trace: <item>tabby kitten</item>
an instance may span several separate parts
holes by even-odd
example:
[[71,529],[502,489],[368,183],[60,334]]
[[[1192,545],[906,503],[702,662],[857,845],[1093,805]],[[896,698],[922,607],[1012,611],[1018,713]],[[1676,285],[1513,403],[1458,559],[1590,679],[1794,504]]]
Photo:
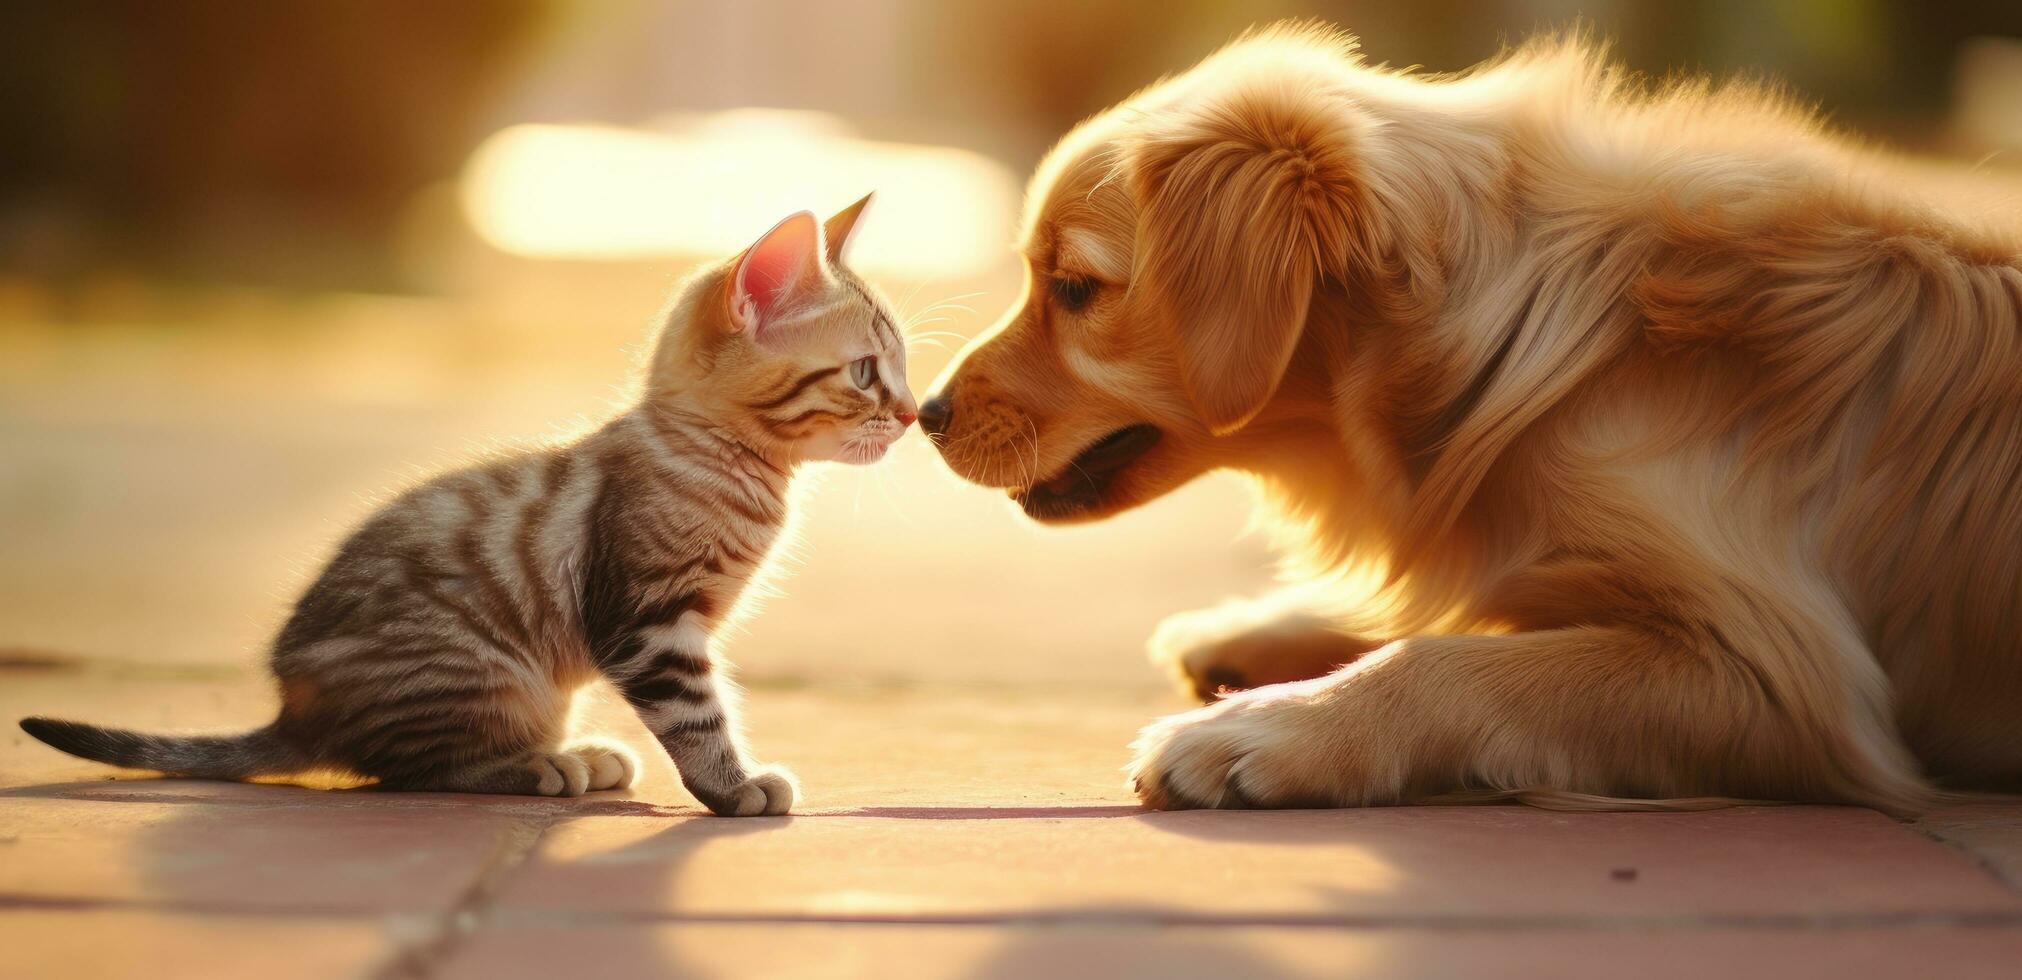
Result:
[[23,730],[56,748],[95,761],[192,777],[238,779],[322,770],[349,771],[397,789],[571,796],[630,785],[637,762],[615,743],[564,740],[572,694],[600,673],[614,683],[672,758],[687,789],[719,815],[779,814],[789,810],[797,792],[787,771],[750,764],[714,673],[711,635],[765,559],[785,517],[790,473],[805,460],[876,461],[916,417],[905,379],[905,349],[886,304],[841,264],[841,254],[867,197],[820,227],[805,211],[787,218],[739,257],[697,275],[679,291],[665,320],[640,404],[573,444],[507,456],[435,478],[386,505],[352,536],[298,604],[271,649],[282,702],[276,722],[232,737],[151,735],[41,718],[24,719]]

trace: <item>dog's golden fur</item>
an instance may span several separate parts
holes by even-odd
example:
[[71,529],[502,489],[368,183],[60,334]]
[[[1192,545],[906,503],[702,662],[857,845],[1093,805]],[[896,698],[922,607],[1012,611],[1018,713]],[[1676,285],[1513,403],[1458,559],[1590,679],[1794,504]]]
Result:
[[[1499,795],[1590,805],[1687,805],[1699,797],[1840,801],[1910,813],[1939,785],[1985,785],[2022,777],[2022,230],[2009,197],[1978,199],[1970,178],[1941,180],[1825,132],[1812,115],[1756,87],[1640,86],[1578,40],[1536,44],[1458,78],[1423,78],[1362,65],[1347,37],[1303,25],[1259,32],[1085,123],[1060,143],[1033,180],[1024,245],[1033,284],[1020,308],[963,354],[944,387],[943,452],[957,473],[1013,492],[1041,520],[1091,520],[1140,504],[1212,468],[1254,473],[1293,550],[1297,590],[1232,613],[1196,614],[1162,629],[1159,643],[1196,685],[1321,675],[1246,691],[1147,728],[1132,767],[1141,796],[1153,806],[1355,805]],[[1158,443],[1122,465],[1083,452],[1108,433],[1142,422],[1158,427]],[[1349,609],[1347,579],[1373,571],[1385,586]],[[1078,484],[1061,475],[1100,459],[1106,469]]]

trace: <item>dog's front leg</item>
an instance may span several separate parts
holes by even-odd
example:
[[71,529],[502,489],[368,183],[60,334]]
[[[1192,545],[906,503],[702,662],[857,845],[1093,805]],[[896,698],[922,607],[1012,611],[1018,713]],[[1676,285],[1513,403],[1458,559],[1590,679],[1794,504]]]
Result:
[[1324,676],[1382,646],[1382,641],[1366,638],[1341,627],[1337,618],[1307,590],[1290,590],[1261,599],[1232,601],[1219,606],[1175,614],[1162,621],[1149,642],[1149,657],[1168,672],[1183,694],[1208,702],[1234,691]]
[[1861,803],[1899,811],[1913,808],[1923,789],[1905,753],[1882,723],[1814,676],[1770,680],[1780,666],[1742,662],[1715,643],[1702,649],[1671,635],[1628,628],[1571,628],[1496,636],[1425,637],[1399,641],[1325,677],[1234,694],[1212,705],[1161,720],[1143,731],[1130,772],[1140,798],[1155,808],[1334,807],[1413,802],[1462,791],[1554,790],[1611,797],[1663,798],[1713,796]]

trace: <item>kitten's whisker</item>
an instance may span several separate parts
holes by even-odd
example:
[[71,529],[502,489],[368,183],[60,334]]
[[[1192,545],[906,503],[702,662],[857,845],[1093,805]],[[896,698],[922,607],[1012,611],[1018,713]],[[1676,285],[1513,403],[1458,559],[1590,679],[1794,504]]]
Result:
[[925,310],[913,310],[909,308],[922,289],[931,284],[939,281],[935,279],[928,279],[917,283],[898,307],[902,311],[900,319],[902,330],[910,327],[913,321],[926,312],[931,311],[931,305]]
[[947,297],[912,313],[911,316],[917,316],[951,304],[956,304],[961,301],[981,297],[986,293],[979,290]]
[[891,495],[889,485],[892,479],[889,467],[880,466],[874,468],[875,483],[881,496],[892,508],[898,515],[902,523],[909,528],[915,528],[917,525],[903,505],[893,499]]
[[934,278],[927,278],[917,282],[898,305],[901,310],[906,309],[924,288],[938,280]]
[[976,312],[973,308],[964,304],[944,302],[925,308],[914,315],[915,319],[946,310],[959,311],[973,316]]
[[[860,516],[861,506],[861,499],[863,484],[863,474],[859,471],[852,474],[855,482],[852,503],[852,518]],[[857,445],[852,445],[848,451],[851,456],[859,455],[860,451]],[[852,464],[859,461],[852,459]]]
[[946,309],[955,309],[974,315],[975,311],[959,301],[986,295],[981,290],[946,298],[906,314],[903,322],[908,330],[927,315]]

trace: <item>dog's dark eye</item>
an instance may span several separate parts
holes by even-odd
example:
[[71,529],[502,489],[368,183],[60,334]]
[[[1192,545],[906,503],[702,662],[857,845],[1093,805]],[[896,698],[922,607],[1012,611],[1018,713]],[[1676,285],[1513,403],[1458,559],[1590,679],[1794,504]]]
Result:
[[877,374],[876,356],[865,356],[851,363],[849,369],[852,382],[860,389],[868,389],[876,378]]
[[1051,290],[1056,301],[1066,310],[1071,312],[1078,311],[1085,307],[1092,301],[1099,285],[1097,280],[1085,277],[1060,276],[1051,279]]

